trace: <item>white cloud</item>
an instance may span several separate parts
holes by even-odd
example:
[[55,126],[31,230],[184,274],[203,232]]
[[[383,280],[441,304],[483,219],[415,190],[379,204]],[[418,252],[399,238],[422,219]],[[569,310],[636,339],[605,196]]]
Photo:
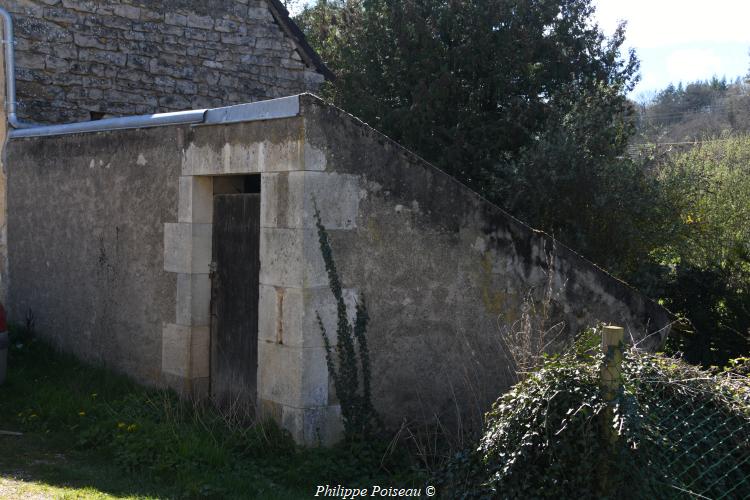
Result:
[[720,75],[723,68],[723,62],[720,56],[714,51],[710,49],[682,49],[673,51],[667,58],[666,63],[666,69],[669,74],[679,74],[684,79],[688,81],[708,78],[707,75]]
[[742,0],[714,0],[710,2],[703,0],[595,0],[599,24],[606,33],[611,34],[620,19],[628,21],[626,45],[638,48],[644,48],[706,42],[721,43],[744,42],[750,44],[750,30],[747,25],[750,18],[750,1]]

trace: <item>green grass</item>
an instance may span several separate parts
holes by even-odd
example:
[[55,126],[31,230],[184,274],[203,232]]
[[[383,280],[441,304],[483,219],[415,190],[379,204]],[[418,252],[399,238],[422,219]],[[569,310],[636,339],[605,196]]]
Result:
[[0,430],[23,432],[22,436],[0,435],[0,496],[21,498],[34,495],[55,498],[310,498],[319,484],[341,484],[349,486],[421,486],[423,479],[413,456],[402,445],[390,452],[386,442],[343,444],[331,449],[296,447],[287,434],[271,423],[248,426],[229,425],[219,412],[209,405],[195,405],[182,401],[170,392],[144,388],[123,377],[105,369],[86,365],[37,341],[29,341],[16,331],[9,355],[8,381],[0,389]]
[[132,477],[125,475],[115,467],[107,464],[107,458],[101,454],[73,450],[51,440],[48,435],[25,434],[20,437],[0,436],[0,498],[25,498],[36,496],[55,498],[157,498],[169,496],[170,492],[165,487],[156,487],[136,476]]

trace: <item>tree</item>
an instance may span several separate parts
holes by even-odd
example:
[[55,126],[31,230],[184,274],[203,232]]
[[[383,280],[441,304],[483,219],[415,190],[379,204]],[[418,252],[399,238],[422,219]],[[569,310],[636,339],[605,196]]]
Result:
[[[631,247],[614,256],[609,244],[615,227],[637,236],[636,247],[642,247],[644,228],[635,226],[649,220],[644,232],[653,233],[654,217],[646,217],[642,202],[653,199],[653,191],[638,165],[622,157],[634,130],[633,109],[625,96],[635,85],[638,63],[633,51],[623,57],[624,24],[608,40],[593,21],[592,0],[477,0],[473,1],[423,0],[319,0],[296,19],[338,78],[324,90],[328,98],[416,152],[526,222],[553,233],[602,265],[628,267],[623,260],[638,260]],[[618,219],[603,227],[606,217]]]
[[[720,356],[704,355],[717,350],[717,342],[693,343],[694,360],[722,359],[748,348],[742,335],[747,329],[747,295],[750,284],[737,269],[746,269],[747,262],[724,257],[710,264],[699,259],[698,249],[707,256],[729,255],[728,239],[713,232],[700,240],[685,221],[701,202],[719,221],[729,209],[719,203],[732,197],[706,198],[702,171],[672,163],[663,168],[660,157],[634,156],[627,149],[635,135],[636,111],[626,96],[637,81],[638,62],[633,52],[621,54],[626,28],[621,24],[610,39],[605,37],[593,20],[592,0],[319,0],[296,19],[338,78],[324,89],[325,97],[402,143],[529,224],[550,232],[595,262],[667,302],[676,311],[695,318],[706,338],[717,327],[714,338],[726,338],[722,332],[732,332],[736,339],[722,345]],[[656,127],[670,127],[667,133],[695,136],[699,130],[723,130],[725,121],[737,130],[750,129],[747,86],[717,79],[667,87],[645,110],[639,121],[660,120]],[[735,225],[720,234],[748,236]],[[698,278],[706,287],[688,288]],[[728,109],[724,118],[716,118],[722,109]]]
[[642,138],[639,142],[682,142],[699,141],[729,133],[744,133],[750,131],[750,119],[748,113],[750,109],[750,96],[747,86],[740,78],[729,84],[726,78],[719,79],[715,76],[709,80],[690,82],[683,87],[682,83],[676,88],[671,84],[657,94],[653,100],[641,108],[639,119],[639,131]]
[[573,93],[583,94],[603,84],[620,91],[607,95],[614,112],[626,112],[625,92],[632,87],[637,64],[633,54],[624,62],[618,56],[625,32],[621,26],[611,40],[606,40],[596,26],[589,26],[593,9],[589,0],[556,1],[482,0],[467,2],[428,0],[349,0],[345,2],[322,0],[299,17],[312,42],[339,77],[327,94],[343,107],[483,192],[489,188],[498,163],[504,155],[516,153],[547,127],[547,112]]
[[680,211],[681,229],[666,245],[654,251],[654,255],[662,264],[663,277],[660,281],[663,287],[658,293],[663,296],[668,307],[691,320],[690,334],[673,336],[674,348],[685,352],[690,361],[723,366],[730,358],[747,354],[750,349],[750,136],[725,137],[722,141],[710,141],[669,158],[661,168],[661,176],[691,184],[691,191],[681,190],[682,206]]

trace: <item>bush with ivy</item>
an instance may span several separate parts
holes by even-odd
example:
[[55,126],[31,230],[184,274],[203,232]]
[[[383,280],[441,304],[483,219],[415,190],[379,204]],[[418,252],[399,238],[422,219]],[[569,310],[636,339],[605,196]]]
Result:
[[[476,448],[457,455],[436,479],[445,498],[684,498],[692,493],[712,498],[742,498],[750,496],[750,387],[742,361],[720,373],[701,370],[678,359],[631,350],[626,351],[623,366],[622,388],[615,402],[614,421],[605,422],[602,417],[606,403],[599,394],[599,370],[603,358],[595,346],[596,338],[589,334],[582,337],[568,353],[547,358],[541,368],[496,401],[486,418],[485,431]],[[618,437],[614,447],[607,446],[604,436],[603,425],[613,426]]]

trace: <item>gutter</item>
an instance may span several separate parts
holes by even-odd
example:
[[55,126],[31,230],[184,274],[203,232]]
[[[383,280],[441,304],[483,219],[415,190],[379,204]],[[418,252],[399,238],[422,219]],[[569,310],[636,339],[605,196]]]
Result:
[[55,136],[82,133],[156,127],[160,126],[188,124],[192,126],[221,125],[236,123],[298,117],[300,113],[300,95],[279,98],[218,108],[121,117],[84,122],[57,125],[35,126],[28,128],[10,130],[9,135],[11,139],[34,137]]
[[196,124],[203,123],[206,110],[186,111],[112,118],[92,121],[57,125],[35,126],[14,129],[9,132],[9,137],[13,139],[18,138],[65,135],[69,134],[154,127],[160,126],[186,124]]

